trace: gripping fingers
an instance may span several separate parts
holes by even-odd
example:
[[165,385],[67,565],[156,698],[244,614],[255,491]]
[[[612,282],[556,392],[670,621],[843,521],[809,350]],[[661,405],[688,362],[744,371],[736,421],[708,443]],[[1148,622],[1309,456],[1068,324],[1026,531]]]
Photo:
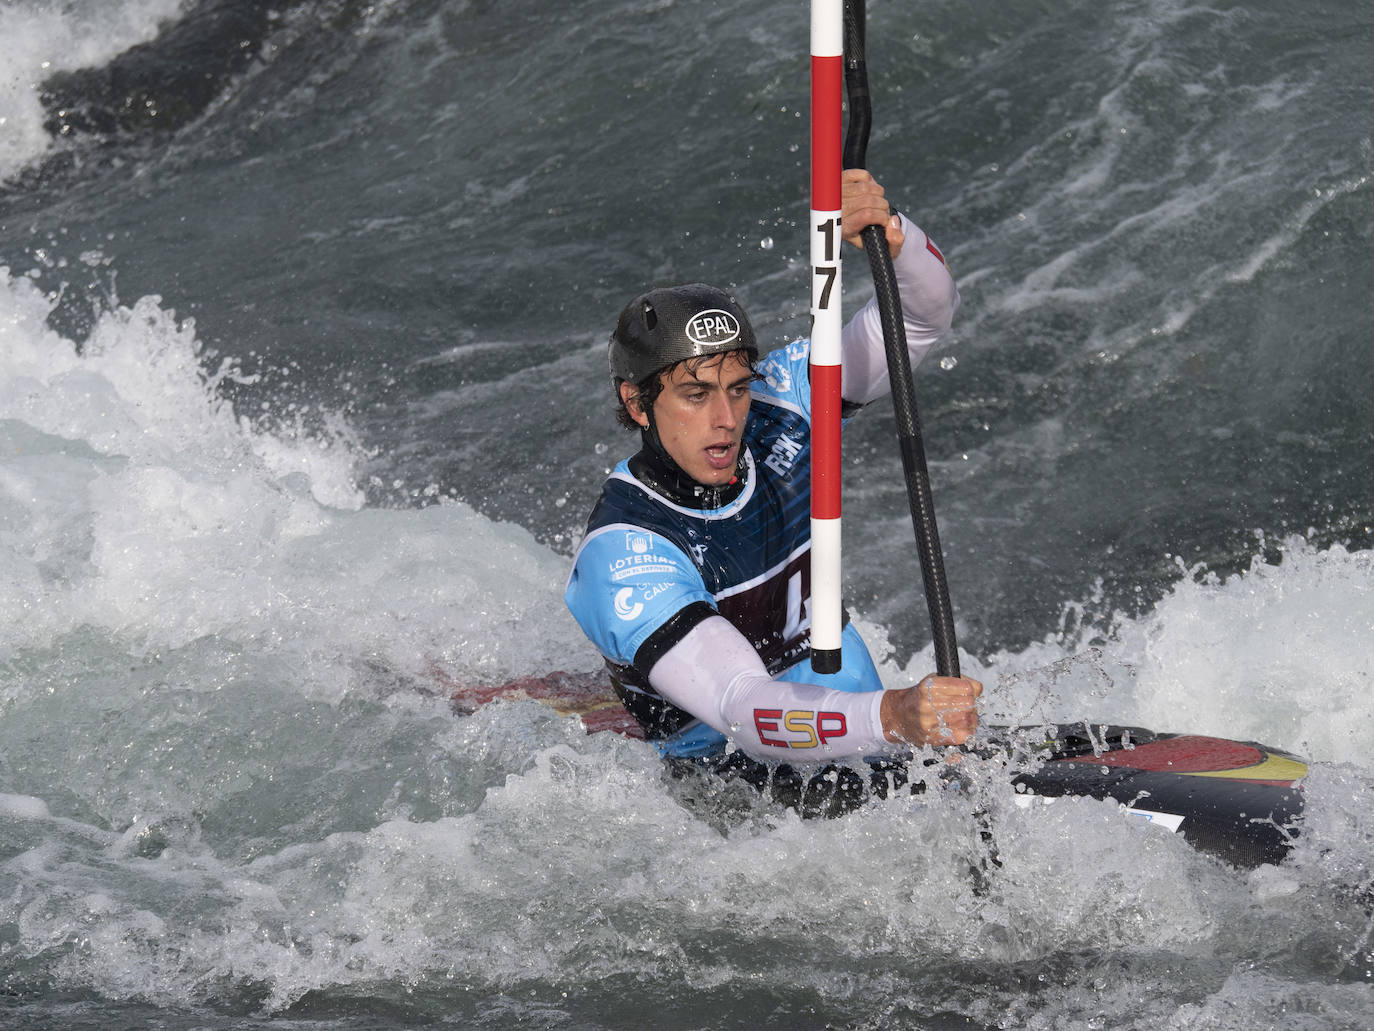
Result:
[[963,744],[977,729],[977,699],[983,689],[979,683],[970,679],[930,676],[911,688],[885,692],[882,701],[882,721],[885,735],[889,741],[907,743],[913,746]]
[[981,684],[968,678],[932,677],[924,678],[917,689],[922,698],[921,707],[930,720],[928,740],[931,744],[962,744],[975,733],[978,724],[977,700],[983,690]]
[[[891,223],[892,214],[882,186],[874,180],[865,169],[849,169],[844,172],[842,211],[843,239],[856,246],[862,247],[861,232],[868,225],[884,225],[891,247],[893,230]],[[896,246],[900,246],[900,229],[896,229],[899,240]]]

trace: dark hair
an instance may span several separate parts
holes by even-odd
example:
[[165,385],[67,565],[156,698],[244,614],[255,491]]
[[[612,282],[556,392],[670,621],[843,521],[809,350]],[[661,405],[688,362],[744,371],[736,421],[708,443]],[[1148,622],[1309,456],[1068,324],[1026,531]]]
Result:
[[[703,355],[686,358],[655,373],[638,383],[632,385],[634,389],[631,399],[647,412],[663,391],[663,377],[670,375],[681,366],[686,366],[693,375],[703,366],[716,359],[723,360],[731,355],[738,355],[756,380],[762,378],[757,371],[757,360],[750,349],[742,348],[734,351]],[[613,380],[617,403],[615,410],[616,419],[624,428],[633,430],[642,428],[633,418],[626,404],[621,398],[620,386],[628,381],[618,377]]]

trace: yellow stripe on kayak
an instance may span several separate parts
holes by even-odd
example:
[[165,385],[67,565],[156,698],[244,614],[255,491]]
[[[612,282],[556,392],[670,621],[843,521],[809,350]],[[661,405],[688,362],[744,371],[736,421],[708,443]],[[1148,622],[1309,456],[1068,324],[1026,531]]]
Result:
[[1308,768],[1306,763],[1289,757],[1265,753],[1265,759],[1257,764],[1235,769],[1215,771],[1187,771],[1186,775],[1192,776],[1247,780],[1297,781],[1307,775]]

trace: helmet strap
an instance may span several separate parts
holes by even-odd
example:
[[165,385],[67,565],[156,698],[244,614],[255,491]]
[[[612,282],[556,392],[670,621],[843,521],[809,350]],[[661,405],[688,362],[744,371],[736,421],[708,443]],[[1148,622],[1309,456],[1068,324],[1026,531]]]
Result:
[[649,405],[642,409],[647,419],[648,425],[640,430],[643,447],[654,455],[657,460],[667,468],[673,471],[678,478],[685,481],[690,479],[668,452],[661,439],[658,430],[653,406]]

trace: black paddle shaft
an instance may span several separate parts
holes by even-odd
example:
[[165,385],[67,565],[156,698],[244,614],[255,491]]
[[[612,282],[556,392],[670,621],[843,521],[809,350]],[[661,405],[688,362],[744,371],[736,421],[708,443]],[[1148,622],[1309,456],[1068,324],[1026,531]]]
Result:
[[[904,474],[932,628],[937,673],[946,676],[960,676],[954,624],[915,397],[915,393],[897,282],[883,227],[874,225],[863,229],[862,237],[873,277],[883,334]],[[872,118],[865,57],[865,0],[844,0],[844,61],[848,116],[842,159],[845,168],[864,168]]]

